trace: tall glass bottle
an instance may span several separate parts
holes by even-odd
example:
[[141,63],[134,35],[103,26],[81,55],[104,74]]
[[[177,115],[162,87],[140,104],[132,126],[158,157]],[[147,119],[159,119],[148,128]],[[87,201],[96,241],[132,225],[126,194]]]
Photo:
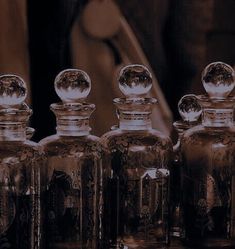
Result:
[[178,138],[177,142],[173,147],[174,157],[171,169],[171,180],[170,203],[170,210],[171,215],[170,222],[170,226],[171,236],[176,237],[180,237],[181,231],[182,220],[181,219],[181,189],[182,169],[181,146],[181,138],[184,132],[189,129],[199,124],[199,119],[201,115],[202,109],[200,105],[197,100],[196,95],[193,94],[183,95],[178,104],[178,109],[182,119],[173,123],[173,125],[178,134]]
[[169,173],[168,164],[171,158],[172,150],[172,145],[170,139],[152,128],[150,117],[152,105],[156,103],[155,99],[145,97],[152,85],[152,78],[150,73],[147,68],[141,65],[130,65],[123,68],[120,73],[119,80],[119,87],[126,97],[114,99],[114,103],[117,107],[118,111],[119,124],[117,128],[103,135],[101,140],[107,150],[109,151],[110,163],[106,169],[109,174],[104,182],[105,202],[104,218],[105,222],[104,227],[108,248],[155,248],[157,245],[168,244],[168,209]]
[[43,162],[43,155],[41,149],[37,144],[26,139],[26,127],[31,111],[24,101],[26,97],[27,91],[25,82],[19,77],[15,75],[2,75],[0,78],[0,248],[17,249],[40,249],[40,167]]
[[235,166],[235,129],[233,120],[234,106],[234,97],[228,96],[234,87],[235,83],[234,74],[234,70],[228,65],[221,62],[216,62],[207,66],[202,74],[202,81],[208,95],[198,96],[198,100],[203,107],[202,125],[197,126],[185,132],[181,140],[181,146],[183,165],[183,184],[182,188],[183,196],[182,200],[183,206],[184,228],[183,240],[187,245],[199,248],[235,248],[235,190],[235,180],[234,176]]
[[42,144],[47,157],[46,179],[45,208],[45,244],[47,249],[66,249],[71,248],[92,249],[96,249],[100,248],[101,225],[102,199],[102,149],[98,137],[90,135],[89,118],[95,108],[94,104],[85,103],[85,99],[89,93],[91,88],[90,77],[84,72],[77,69],[68,69],[59,73],[55,80],[55,89],[59,97],[62,99],[63,103],[51,104],[51,110],[55,113],[57,120],[57,133],[44,139],[40,143]]

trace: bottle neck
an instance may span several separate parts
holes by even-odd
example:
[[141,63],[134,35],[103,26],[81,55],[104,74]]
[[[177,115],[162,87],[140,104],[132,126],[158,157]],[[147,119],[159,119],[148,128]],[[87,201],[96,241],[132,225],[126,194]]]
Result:
[[54,113],[56,116],[57,121],[57,125],[56,130],[57,130],[57,134],[61,136],[85,136],[90,134],[91,129],[89,125],[89,120],[90,116],[95,109],[95,105],[87,103],[83,102],[85,103],[73,103],[67,104],[59,103],[53,104],[51,105],[51,109]]
[[25,141],[26,139],[26,125],[22,123],[12,123],[9,122],[5,123],[0,123],[0,141]]
[[119,128],[123,130],[147,130],[152,128],[151,118],[150,120],[151,110],[153,105],[156,104],[157,100],[153,98],[137,97],[131,97],[129,98],[118,98],[114,99],[114,103],[117,108],[117,112],[119,120]]
[[150,113],[134,112],[121,112],[119,116],[119,128],[125,130],[147,130],[152,128],[152,123],[150,117]]
[[19,105],[18,105],[13,108],[14,107],[8,108],[9,107],[0,108],[0,141],[25,141],[26,139],[26,125],[30,116],[32,112],[30,108],[24,103],[23,103]]
[[173,147],[173,151],[176,152],[177,152],[180,146],[182,137],[185,131],[190,128],[189,126],[187,129],[179,128],[178,129],[176,128],[178,134],[178,138],[176,143]]
[[89,118],[82,118],[84,119],[78,118],[72,118],[68,119],[66,118],[64,119],[61,117],[57,119],[57,124],[56,131],[57,129],[57,134],[61,136],[85,136],[90,134],[90,131],[91,129],[89,125]]
[[208,127],[229,127],[233,125],[233,109],[220,109],[206,108],[203,110],[202,121],[203,126]]
[[181,121],[177,121],[173,123],[173,126],[177,132],[178,137],[178,141],[179,143],[184,133],[189,129],[199,124],[200,122],[199,120],[195,121],[187,121],[179,120]]

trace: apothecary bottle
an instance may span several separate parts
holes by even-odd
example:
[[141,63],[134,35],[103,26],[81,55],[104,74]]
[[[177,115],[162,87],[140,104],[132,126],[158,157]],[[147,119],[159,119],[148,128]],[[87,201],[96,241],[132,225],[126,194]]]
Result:
[[196,95],[192,94],[188,94],[183,96],[180,100],[178,104],[178,110],[180,115],[182,119],[177,121],[172,124],[177,132],[178,138],[176,143],[173,147],[174,156],[173,157],[173,161],[171,165],[171,172],[170,179],[171,184],[170,195],[170,235],[173,237],[180,237],[182,224],[181,213],[181,199],[182,169],[181,146],[181,139],[184,132],[193,127],[199,125],[202,109],[200,105],[197,100]]
[[51,109],[56,116],[57,124],[57,133],[42,140],[40,143],[43,147],[47,158],[47,166],[45,174],[46,183],[45,200],[45,221],[44,225],[45,233],[45,244],[48,249],[74,248],[89,249],[100,249],[101,229],[102,199],[102,149],[97,136],[90,135],[89,119],[96,105],[84,102],[91,89],[91,84],[89,76],[83,71],[76,69],[67,69],[58,74],[55,80],[55,90],[63,102],[51,105]]
[[37,144],[26,139],[26,125],[31,114],[31,110],[24,102],[27,93],[26,84],[21,78],[15,75],[2,75],[0,78],[0,248],[19,249],[39,249],[40,247],[40,183],[40,168],[43,164],[43,154],[41,149]]
[[168,241],[168,205],[169,183],[169,164],[172,154],[172,144],[169,138],[165,136],[158,131],[152,129],[150,117],[152,105],[156,103],[156,99],[146,97],[152,85],[152,78],[150,73],[146,67],[141,65],[130,65],[123,68],[120,73],[119,79],[119,87],[126,97],[113,99],[118,111],[119,125],[114,129],[101,137],[102,143],[109,152],[110,164],[106,166],[104,185],[104,221],[105,241],[109,248],[154,248],[159,245],[166,245]]
[[184,225],[183,242],[190,246],[198,248],[235,248],[235,218],[235,197],[234,193],[235,183],[234,175],[235,165],[235,131],[233,119],[234,105],[234,97],[228,96],[235,86],[234,71],[228,64],[220,62],[215,62],[207,66],[202,73],[202,81],[207,94],[196,97],[203,108],[202,119],[202,125],[197,126],[185,132],[181,140],[181,146],[183,165],[183,184],[182,188],[183,198],[182,197]]
[[34,128],[30,127],[26,127],[26,138],[27,140],[31,140],[34,134],[35,130]]

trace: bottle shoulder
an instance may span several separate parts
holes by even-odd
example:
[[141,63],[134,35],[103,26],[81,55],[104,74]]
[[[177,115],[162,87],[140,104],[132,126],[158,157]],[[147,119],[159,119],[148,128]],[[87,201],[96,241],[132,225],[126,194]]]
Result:
[[1,141],[0,144],[0,157],[1,159],[8,158],[19,158],[21,162],[22,161],[32,158],[38,158],[43,157],[44,153],[42,148],[39,144],[29,140],[25,140],[27,141]]
[[213,127],[214,128],[205,127],[202,125],[198,125],[186,131],[183,135],[181,141],[182,146],[192,145],[195,146],[211,143],[212,144],[221,143],[225,145],[226,145],[230,144],[235,145],[235,128],[234,126],[228,127],[221,127],[217,128]]
[[100,143],[100,138],[94,135],[80,136],[60,136],[56,134],[49,136],[40,140],[39,145],[43,146],[48,144],[55,143],[61,143],[65,144],[67,143],[69,144],[75,142],[82,142],[84,141],[89,142],[93,142]]
[[107,133],[102,136],[101,140],[105,147],[109,155],[110,159],[110,163],[108,164],[108,168],[110,167],[117,173],[119,167],[118,164],[123,169],[140,169],[140,171],[144,168],[163,168],[167,169],[172,159],[172,155],[173,147],[170,139],[166,136],[159,132],[155,130],[131,131],[115,130]]
[[51,135],[40,140],[39,143],[41,146],[45,146],[44,145],[49,143],[52,142],[57,141],[59,138],[60,137],[56,134],[52,135]]
[[40,144],[30,140],[26,140],[24,141],[0,141],[0,150],[7,150],[13,148],[14,148],[19,151],[26,149],[38,150],[42,150],[42,146]]
[[207,134],[213,136],[224,134],[228,134],[235,135],[235,126],[227,127],[206,127],[202,125],[198,125],[191,128],[184,132],[183,137],[189,137],[194,135],[198,135],[198,136]]
[[158,131],[153,129],[138,131],[130,131],[118,129],[117,130],[111,131],[104,134],[101,138],[101,143],[106,147],[111,148],[109,147],[114,147],[120,145],[126,146],[131,145],[135,145],[154,146],[158,145],[161,146],[165,146],[169,148],[167,149],[172,149],[172,143],[170,138],[162,133]]
[[94,152],[94,153],[98,152],[98,153],[102,151],[102,145],[99,137],[92,135],[78,137],[72,136],[64,136],[52,135],[41,140],[40,143],[46,153],[55,154],[74,155],[81,152],[91,153]]

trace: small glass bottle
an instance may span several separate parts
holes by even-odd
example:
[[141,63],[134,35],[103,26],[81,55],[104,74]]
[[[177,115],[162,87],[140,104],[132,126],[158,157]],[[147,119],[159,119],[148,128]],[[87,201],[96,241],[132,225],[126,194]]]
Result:
[[21,78],[15,75],[2,75],[0,78],[0,248],[19,249],[40,249],[40,167],[43,163],[43,154],[41,148],[37,144],[26,139],[26,125],[31,114],[31,110],[24,102],[27,93],[26,84]]
[[229,65],[220,62],[215,62],[207,66],[202,73],[202,81],[208,95],[196,96],[203,109],[202,116],[202,124],[190,129],[184,133],[181,142],[181,147],[183,167],[182,200],[184,225],[183,242],[187,245],[198,248],[235,248],[235,194],[234,196],[235,180],[234,176],[235,166],[235,129],[233,119],[235,98],[228,96],[235,86],[234,71]]
[[170,226],[171,236],[176,237],[180,237],[181,231],[181,189],[182,162],[181,155],[181,138],[184,132],[189,129],[199,124],[199,119],[201,115],[202,109],[200,105],[197,100],[196,95],[193,94],[183,95],[178,104],[178,109],[182,119],[173,123],[173,125],[178,134],[178,138],[177,142],[173,147],[174,154],[174,158],[171,169],[171,180],[170,203],[170,211],[171,215],[170,222]]
[[126,97],[114,99],[114,103],[117,107],[118,111],[119,125],[113,130],[103,135],[101,139],[102,143],[109,152],[110,163],[106,168],[106,172],[104,186],[104,221],[105,241],[109,248],[154,248],[160,245],[166,245],[169,239],[168,234],[168,211],[169,171],[168,164],[171,159],[172,151],[172,144],[169,138],[157,131],[152,129],[150,117],[152,105],[156,103],[156,99],[146,97],[146,95],[152,87],[152,78],[150,73],[147,68],[141,65],[130,65],[123,68],[120,73],[119,80],[119,87]]
[[31,139],[33,136],[35,132],[35,129],[31,127],[26,127],[26,136],[27,140],[31,140]]
[[62,99],[63,103],[51,104],[51,110],[55,113],[57,120],[57,132],[56,134],[43,139],[40,143],[43,147],[47,157],[47,166],[45,174],[46,183],[45,204],[45,244],[47,249],[65,249],[69,248],[96,249],[100,248],[101,230],[102,196],[102,147],[99,141],[98,137],[90,135],[89,118],[95,108],[94,104],[85,103],[85,100],[89,93],[91,88],[91,84],[89,76],[83,71],[76,69],[67,69],[58,74],[55,80],[55,89],[59,97]]

